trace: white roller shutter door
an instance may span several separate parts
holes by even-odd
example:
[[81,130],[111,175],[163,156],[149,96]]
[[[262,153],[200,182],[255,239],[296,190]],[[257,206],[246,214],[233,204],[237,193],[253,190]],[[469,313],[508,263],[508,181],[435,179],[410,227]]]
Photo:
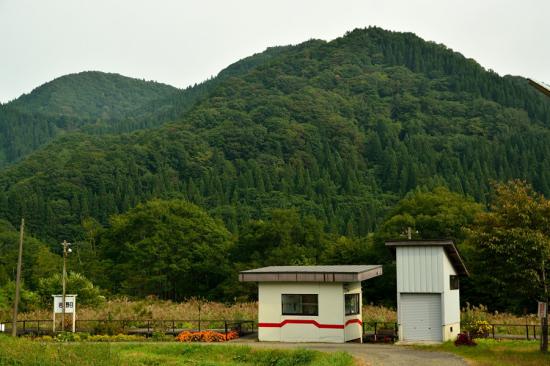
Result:
[[442,324],[441,301],[441,294],[401,294],[400,303],[400,315],[401,331],[403,332],[402,339],[406,341],[442,341]]

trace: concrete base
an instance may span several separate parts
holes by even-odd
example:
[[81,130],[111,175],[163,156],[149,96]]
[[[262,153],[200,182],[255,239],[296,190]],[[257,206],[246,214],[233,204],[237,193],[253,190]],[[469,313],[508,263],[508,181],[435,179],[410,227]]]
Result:
[[457,336],[460,332],[460,323],[451,323],[453,324],[448,324],[443,326],[443,341],[454,341],[457,337]]

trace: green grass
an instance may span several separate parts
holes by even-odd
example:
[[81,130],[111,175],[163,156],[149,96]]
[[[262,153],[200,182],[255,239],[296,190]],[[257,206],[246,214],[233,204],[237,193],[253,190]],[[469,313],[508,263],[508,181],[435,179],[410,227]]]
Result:
[[466,346],[456,347],[451,341],[437,346],[420,346],[417,348],[449,352],[456,354],[467,360],[469,364],[476,366],[515,366],[519,365],[526,366],[535,366],[550,365],[550,354],[543,355],[539,350],[539,341],[512,340],[475,339],[477,346],[470,347]]
[[14,339],[3,336],[0,339],[0,365],[39,365],[43,366],[58,365],[92,365],[96,366],[111,365],[189,365],[203,366],[218,365],[299,366],[317,365],[322,366],[347,366],[354,365],[353,357],[346,353],[325,353],[303,349],[293,350],[270,350],[266,349],[258,350],[245,346],[221,345],[207,345],[172,343],[67,343],[41,342],[24,339]]

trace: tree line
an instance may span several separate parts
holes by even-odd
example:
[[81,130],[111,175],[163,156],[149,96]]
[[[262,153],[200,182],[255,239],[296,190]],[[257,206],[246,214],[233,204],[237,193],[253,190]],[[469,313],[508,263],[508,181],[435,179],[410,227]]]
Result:
[[[384,244],[386,240],[404,237],[408,227],[412,229],[413,239],[449,238],[454,240],[472,276],[462,280],[461,303],[485,304],[492,310],[521,312],[526,308],[534,312],[536,302],[544,296],[544,271],[550,270],[550,202],[523,181],[512,181],[506,184],[495,184],[489,209],[475,202],[472,198],[438,187],[432,190],[413,190],[394,206],[377,231],[367,236],[348,236],[331,234],[324,231],[322,222],[312,216],[290,209],[276,209],[270,212],[270,220],[250,220],[237,235],[229,233],[223,222],[212,217],[203,209],[187,201],[178,199],[164,200],[154,199],[110,218],[110,227],[104,227],[94,219],[88,217],[83,223],[86,233],[84,240],[75,242],[69,260],[69,289],[78,293],[83,304],[98,304],[106,296],[124,295],[133,298],[155,297],[177,301],[198,297],[227,302],[255,299],[255,286],[238,282],[238,271],[270,265],[362,264],[384,264],[384,276],[368,281],[364,290],[366,302],[395,306],[395,261]],[[51,293],[60,291],[61,245],[51,246],[30,237],[25,243],[23,309],[49,305]],[[13,294],[13,276],[17,255],[17,230],[4,222],[0,232],[0,242],[3,247],[0,263],[0,287],[5,299],[2,305],[6,311]]]

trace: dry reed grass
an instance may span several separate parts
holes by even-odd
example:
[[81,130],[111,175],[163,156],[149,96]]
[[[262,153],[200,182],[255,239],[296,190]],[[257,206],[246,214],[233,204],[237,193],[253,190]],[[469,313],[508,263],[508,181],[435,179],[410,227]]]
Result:
[[[126,298],[121,298],[110,300],[99,306],[93,307],[79,307],[77,310],[77,319],[120,320],[147,319],[156,320],[190,320],[199,319],[199,311],[201,319],[224,320],[257,320],[257,303],[253,302],[239,303],[230,305],[226,305],[222,303],[206,301],[197,299],[190,299],[189,301],[178,303],[170,301],[164,301],[153,299],[148,299],[136,301],[132,301]],[[28,319],[51,319],[51,309],[42,309],[20,314],[19,319],[23,320]]]
[[[123,297],[105,302],[102,306],[92,307],[78,307],[77,319],[120,320],[147,319],[154,320],[198,320],[200,307],[200,318],[206,320],[257,320],[258,309],[257,302],[248,302],[229,305],[197,299],[191,299],[185,302],[178,303],[153,299],[134,301]],[[501,324],[505,326],[498,326],[495,331],[500,334],[522,334],[526,328],[507,326],[512,324],[519,325],[538,325],[538,320],[534,314],[519,316],[507,313],[491,312],[484,305],[474,306],[468,305],[462,309],[461,320],[466,323],[478,320],[484,320],[492,324]],[[397,315],[395,309],[373,305],[364,305],[363,310],[363,320],[366,324],[381,323],[393,323],[397,321]],[[22,320],[39,319],[51,319],[51,309],[43,309],[20,314],[18,318]]]

